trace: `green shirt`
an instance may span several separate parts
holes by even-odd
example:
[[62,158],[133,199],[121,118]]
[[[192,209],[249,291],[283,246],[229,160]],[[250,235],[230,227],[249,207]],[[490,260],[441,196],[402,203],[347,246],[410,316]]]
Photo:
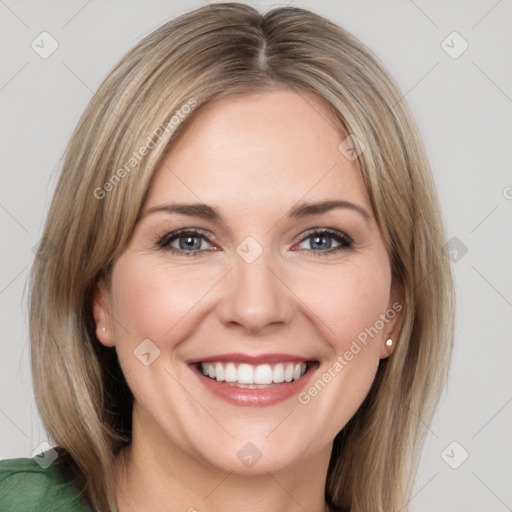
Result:
[[0,460],[0,512],[93,512],[93,510],[82,497],[72,481],[68,479],[58,471],[57,465],[53,463],[46,468],[42,467],[34,458],[20,458],[16,459]]

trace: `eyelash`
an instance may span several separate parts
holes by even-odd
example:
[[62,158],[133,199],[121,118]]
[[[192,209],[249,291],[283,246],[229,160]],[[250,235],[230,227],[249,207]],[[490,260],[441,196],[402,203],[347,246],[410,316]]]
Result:
[[[158,236],[156,242],[157,248],[177,255],[191,257],[196,257],[207,251],[203,250],[186,251],[168,246],[172,241],[187,236],[204,238],[207,242],[211,244],[207,237],[207,232],[200,229],[188,229],[188,228],[165,234],[162,236]],[[341,246],[324,251],[317,251],[310,249],[302,249],[297,252],[305,251],[310,252],[316,256],[332,255],[351,248],[353,243],[352,239],[342,232],[329,228],[315,228],[306,232],[296,243],[301,243],[309,238],[313,236],[324,236],[335,239]]]

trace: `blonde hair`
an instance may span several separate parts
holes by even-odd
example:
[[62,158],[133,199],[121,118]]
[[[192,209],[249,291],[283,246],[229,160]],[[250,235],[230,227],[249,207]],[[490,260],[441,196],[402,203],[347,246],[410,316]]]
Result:
[[63,167],[45,225],[42,242],[31,272],[30,336],[33,379],[38,408],[48,434],[59,449],[61,465],[69,467],[87,499],[101,511],[115,507],[114,457],[130,441],[132,396],[121,372],[114,349],[103,347],[96,338],[91,299],[99,278],[109,278],[113,262],[126,246],[136,224],[152,178],[173,138],[201,105],[232,94],[289,88],[301,94],[310,93],[322,98],[346,134],[354,134],[367,146],[357,161],[390,257],[393,282],[402,286],[404,307],[401,332],[392,356],[381,361],[374,384],[360,408],[335,439],[326,482],[326,501],[332,507],[349,507],[352,512],[407,510],[426,425],[430,422],[445,381],[453,339],[453,293],[451,271],[444,246],[445,236],[437,196],[421,139],[400,92],[376,57],[352,35],[323,17],[299,8],[276,8],[263,15],[250,6],[237,3],[207,5],[168,22],[148,36],[122,58],[101,85],[84,112],[66,150]]

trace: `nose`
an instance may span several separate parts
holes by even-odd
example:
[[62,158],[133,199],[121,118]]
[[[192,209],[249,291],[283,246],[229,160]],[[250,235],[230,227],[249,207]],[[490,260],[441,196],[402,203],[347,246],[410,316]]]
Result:
[[242,258],[237,256],[234,260],[234,266],[226,276],[222,287],[223,293],[218,309],[218,313],[223,324],[231,328],[235,327],[243,331],[247,334],[261,334],[265,331],[277,328],[279,324],[283,325],[290,321],[294,310],[292,291],[287,287],[284,272],[272,261],[268,251],[264,251],[256,260],[249,263]]

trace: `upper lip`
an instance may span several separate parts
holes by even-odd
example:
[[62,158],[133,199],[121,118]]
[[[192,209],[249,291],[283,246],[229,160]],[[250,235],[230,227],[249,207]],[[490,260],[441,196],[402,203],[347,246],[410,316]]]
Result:
[[254,365],[269,363],[290,362],[304,362],[313,361],[313,359],[291,354],[277,353],[261,354],[255,355],[240,353],[225,353],[191,359],[186,361],[189,364],[194,364],[204,362],[231,362],[244,363]]

